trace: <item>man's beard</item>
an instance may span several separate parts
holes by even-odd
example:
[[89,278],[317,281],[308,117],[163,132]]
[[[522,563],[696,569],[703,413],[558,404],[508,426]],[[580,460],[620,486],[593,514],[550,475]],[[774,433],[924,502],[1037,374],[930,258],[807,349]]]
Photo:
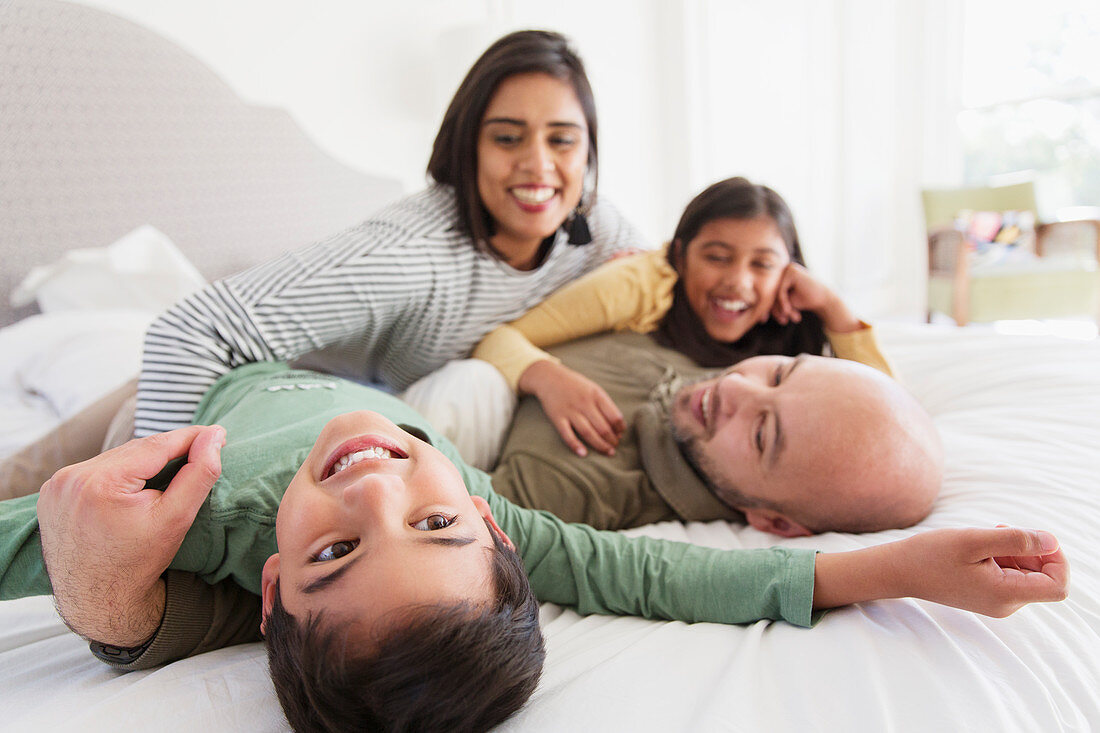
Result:
[[686,421],[691,421],[692,417],[689,405],[691,388],[696,384],[711,377],[701,377],[679,387],[671,396],[666,406],[668,422],[671,434],[682,455],[695,472],[713,492],[714,485],[705,468],[706,460],[703,456],[699,437],[693,434]]
[[651,394],[651,399],[657,399],[658,392],[663,392],[659,401],[669,423],[674,440],[684,451],[684,445],[689,443],[694,444],[699,440],[692,435],[690,423],[693,419],[690,407],[690,400],[692,389],[695,385],[713,378],[714,373],[698,377],[690,381],[684,381],[677,377],[675,381],[659,387]]

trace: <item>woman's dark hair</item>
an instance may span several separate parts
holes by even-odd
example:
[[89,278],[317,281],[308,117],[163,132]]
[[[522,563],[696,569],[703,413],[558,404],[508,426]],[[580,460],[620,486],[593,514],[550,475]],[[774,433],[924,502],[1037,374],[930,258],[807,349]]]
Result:
[[[684,353],[704,367],[726,367],[754,355],[773,354],[796,355],[800,353],[820,354],[826,342],[823,324],[814,313],[804,313],[801,322],[781,325],[773,319],[755,326],[736,342],[726,343],[716,341],[707,334],[702,322],[690,307],[681,277],[674,286],[672,306],[654,333],[654,339],[662,345]],[[753,183],[742,177],[733,177],[713,184],[692,199],[683,212],[668,250],[668,261],[679,273],[689,245],[707,223],[721,219],[746,220],[767,217],[775,223],[793,262],[805,266],[798,235],[791,210],[782,197],[769,187]]]
[[538,606],[520,558],[490,530],[495,544],[490,565],[496,594],[488,609],[465,604],[408,608],[409,622],[392,630],[368,653],[359,655],[345,628],[326,626],[323,612],[301,621],[286,611],[276,586],[274,602],[266,622],[265,644],[273,683],[286,718],[295,731],[485,731],[504,721],[524,704],[536,687],[546,655],[538,620]]
[[435,140],[427,171],[435,181],[452,186],[455,192],[460,226],[479,246],[486,247],[495,230],[492,219],[478,192],[478,143],[482,119],[493,95],[501,82],[514,75],[534,72],[547,74],[571,85],[585,115],[588,131],[588,172],[593,182],[590,204],[594,199],[597,176],[597,121],[594,97],[581,60],[561,34],[547,31],[526,30],[511,33],[494,42],[472,66],[456,92],[446,112]]

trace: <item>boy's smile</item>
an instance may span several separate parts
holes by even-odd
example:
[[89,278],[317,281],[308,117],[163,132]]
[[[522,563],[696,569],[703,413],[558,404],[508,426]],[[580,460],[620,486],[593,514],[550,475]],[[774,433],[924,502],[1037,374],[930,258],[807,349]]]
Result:
[[322,472],[322,481],[352,465],[356,465],[365,461],[376,461],[394,459],[405,459],[409,457],[393,441],[379,435],[369,435],[351,439],[334,451],[328,459]]

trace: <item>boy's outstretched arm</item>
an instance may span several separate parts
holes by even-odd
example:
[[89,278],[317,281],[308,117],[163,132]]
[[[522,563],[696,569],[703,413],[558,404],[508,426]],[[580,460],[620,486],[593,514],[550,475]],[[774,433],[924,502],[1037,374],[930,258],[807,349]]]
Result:
[[814,609],[829,608],[865,601],[889,598],[915,597],[995,617],[1006,617],[1028,603],[1060,601],[1067,596],[1069,565],[1054,536],[1047,532],[1007,527],[992,529],[942,529],[921,533],[903,540],[850,552],[818,554],[815,561]]

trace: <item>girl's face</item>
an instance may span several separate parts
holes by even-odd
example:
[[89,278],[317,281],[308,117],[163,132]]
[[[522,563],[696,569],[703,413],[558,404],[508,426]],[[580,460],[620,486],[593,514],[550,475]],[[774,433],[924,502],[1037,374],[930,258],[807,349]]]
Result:
[[580,201],[588,157],[588,128],[582,107],[570,83],[542,73],[524,73],[507,78],[497,88],[482,119],[478,143],[478,191],[482,201],[494,220],[496,232],[490,243],[516,269],[532,269],[541,241],[557,230]]
[[690,305],[711,338],[726,343],[737,341],[755,325],[766,321],[776,298],[779,283],[785,267],[791,260],[787,247],[776,224],[770,217],[763,216],[752,219],[717,219],[706,223],[689,243],[676,243],[681,248],[677,260],[677,267]]

